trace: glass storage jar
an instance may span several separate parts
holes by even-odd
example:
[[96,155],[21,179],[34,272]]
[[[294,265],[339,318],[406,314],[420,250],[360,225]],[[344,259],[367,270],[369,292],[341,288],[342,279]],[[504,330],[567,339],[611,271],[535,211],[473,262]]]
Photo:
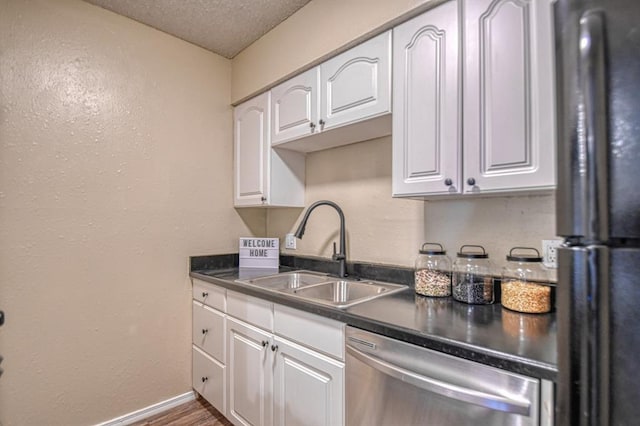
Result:
[[453,266],[452,294],[455,300],[470,304],[492,304],[494,301],[493,274],[493,266],[489,259],[489,255],[482,246],[474,245],[463,245],[457,254],[457,258]]
[[507,263],[502,272],[501,293],[501,302],[504,307],[514,311],[526,313],[548,313],[551,309],[551,291],[548,271],[542,263],[542,258],[537,249],[525,247],[513,247],[506,257]]
[[418,294],[431,297],[446,297],[451,295],[451,262],[442,245],[438,243],[424,243],[419,251],[419,255],[415,262],[415,292]]

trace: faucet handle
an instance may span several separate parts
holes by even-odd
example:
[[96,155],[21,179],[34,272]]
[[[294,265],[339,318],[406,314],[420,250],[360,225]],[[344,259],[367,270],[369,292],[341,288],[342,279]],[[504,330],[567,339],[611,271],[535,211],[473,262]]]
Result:
[[338,254],[337,251],[336,247],[336,243],[334,240],[333,245],[333,253],[332,258],[334,261],[337,260],[341,260],[347,258],[342,254]]

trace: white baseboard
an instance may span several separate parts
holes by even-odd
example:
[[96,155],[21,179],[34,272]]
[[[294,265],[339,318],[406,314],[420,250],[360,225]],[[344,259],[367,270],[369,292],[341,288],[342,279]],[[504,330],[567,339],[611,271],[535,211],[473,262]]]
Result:
[[165,411],[177,406],[195,399],[195,391],[191,391],[186,393],[179,395],[130,413],[96,425],[97,426],[122,426],[129,425]]

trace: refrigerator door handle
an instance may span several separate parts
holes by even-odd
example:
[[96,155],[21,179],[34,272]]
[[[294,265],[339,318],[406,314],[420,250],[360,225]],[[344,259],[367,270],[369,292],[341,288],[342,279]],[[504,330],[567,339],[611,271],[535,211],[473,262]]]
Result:
[[578,106],[577,136],[578,176],[575,188],[579,193],[581,209],[584,216],[581,222],[583,226],[582,235],[586,241],[603,242],[608,240],[608,144],[605,41],[605,20],[603,12],[589,10],[582,14],[579,23],[579,82],[580,100]]
[[557,287],[558,323],[558,374],[556,408],[556,422],[560,425],[593,426],[608,426],[610,418],[610,397],[609,388],[610,366],[610,302],[609,298],[610,284],[608,276],[609,266],[609,247],[593,245],[567,248],[563,247],[558,250],[559,267],[558,272],[558,282],[563,284]]

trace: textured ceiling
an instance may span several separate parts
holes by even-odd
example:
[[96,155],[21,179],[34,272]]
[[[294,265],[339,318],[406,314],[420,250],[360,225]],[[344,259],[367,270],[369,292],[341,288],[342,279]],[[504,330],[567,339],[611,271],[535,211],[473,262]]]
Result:
[[84,0],[135,20],[195,44],[227,58],[231,58],[310,1],[311,0]]

